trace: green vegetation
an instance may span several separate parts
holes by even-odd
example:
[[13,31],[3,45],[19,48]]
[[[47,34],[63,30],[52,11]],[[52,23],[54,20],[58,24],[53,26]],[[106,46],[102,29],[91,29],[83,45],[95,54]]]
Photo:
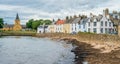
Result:
[[3,18],[0,18],[0,28],[4,28],[3,27],[4,22],[3,24]]
[[30,19],[26,24],[27,28],[35,29],[36,30],[39,25],[44,25],[42,24],[49,25],[53,22],[50,20],[44,20],[42,19],[38,20]]

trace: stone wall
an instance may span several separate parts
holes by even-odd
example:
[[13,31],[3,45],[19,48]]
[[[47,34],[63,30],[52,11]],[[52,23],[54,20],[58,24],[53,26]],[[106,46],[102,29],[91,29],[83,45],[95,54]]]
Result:
[[118,27],[118,34],[120,38],[120,24]]
[[84,42],[91,45],[95,48],[100,49],[104,52],[109,52],[120,47],[120,37],[117,35],[110,35],[96,34],[91,34],[81,33],[74,35],[68,34],[64,34],[60,33],[62,34],[56,33],[57,34],[52,33],[54,34],[37,34],[38,37],[48,37],[54,39],[62,39],[66,38],[71,39],[75,39],[80,42]]

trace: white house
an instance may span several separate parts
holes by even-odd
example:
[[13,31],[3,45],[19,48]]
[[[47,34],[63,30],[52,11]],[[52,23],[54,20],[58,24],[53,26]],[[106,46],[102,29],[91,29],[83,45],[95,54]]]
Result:
[[113,23],[110,19],[109,16],[105,16],[105,14],[103,11],[104,14],[103,15],[95,16],[94,15],[90,16],[90,17],[87,22],[86,24],[87,30],[86,31],[88,32],[100,34],[110,34],[114,33],[114,30]]
[[86,24],[88,20],[88,18],[83,18],[80,17],[76,18],[72,21],[70,27],[71,25],[71,33],[86,32],[86,28],[87,30],[86,25]]
[[76,18],[71,22],[70,27],[70,32],[73,33],[78,33],[80,30],[80,22],[81,18]]
[[55,24],[55,32],[58,33],[62,33],[63,31],[63,25],[65,21],[63,20],[58,19]]
[[63,24],[56,24],[55,27],[55,32],[58,33],[62,33],[63,31]]
[[79,31],[82,32],[87,32],[87,29],[86,24],[88,20],[88,18],[85,18],[81,19],[81,20],[79,24]]
[[40,25],[37,29],[37,33],[47,33],[48,31],[48,26],[46,25]]

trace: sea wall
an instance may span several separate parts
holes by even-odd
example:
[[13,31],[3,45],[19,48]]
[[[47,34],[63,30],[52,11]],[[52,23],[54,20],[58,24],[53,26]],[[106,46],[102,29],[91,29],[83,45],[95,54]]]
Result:
[[103,34],[105,35],[101,34],[95,34],[81,33],[73,35],[71,34],[56,33],[48,33],[46,34],[38,34],[35,36],[42,37],[48,37],[54,39],[66,39],[64,38],[71,39],[75,39],[80,42],[84,42],[93,46],[93,48],[101,49],[102,52],[109,52],[118,48],[119,46],[120,48],[120,37],[117,35],[111,35]]
[[26,31],[2,31],[1,33],[0,31],[0,36],[35,36],[36,34],[36,32]]

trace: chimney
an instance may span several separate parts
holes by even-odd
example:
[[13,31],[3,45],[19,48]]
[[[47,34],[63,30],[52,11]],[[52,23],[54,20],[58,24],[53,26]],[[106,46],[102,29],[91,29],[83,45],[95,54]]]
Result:
[[109,15],[109,10],[110,9],[106,8],[105,13],[106,16]]
[[103,14],[106,18],[109,14],[109,9],[107,7],[104,11],[103,9]]
[[93,17],[93,15],[94,14],[90,13],[90,17]]

